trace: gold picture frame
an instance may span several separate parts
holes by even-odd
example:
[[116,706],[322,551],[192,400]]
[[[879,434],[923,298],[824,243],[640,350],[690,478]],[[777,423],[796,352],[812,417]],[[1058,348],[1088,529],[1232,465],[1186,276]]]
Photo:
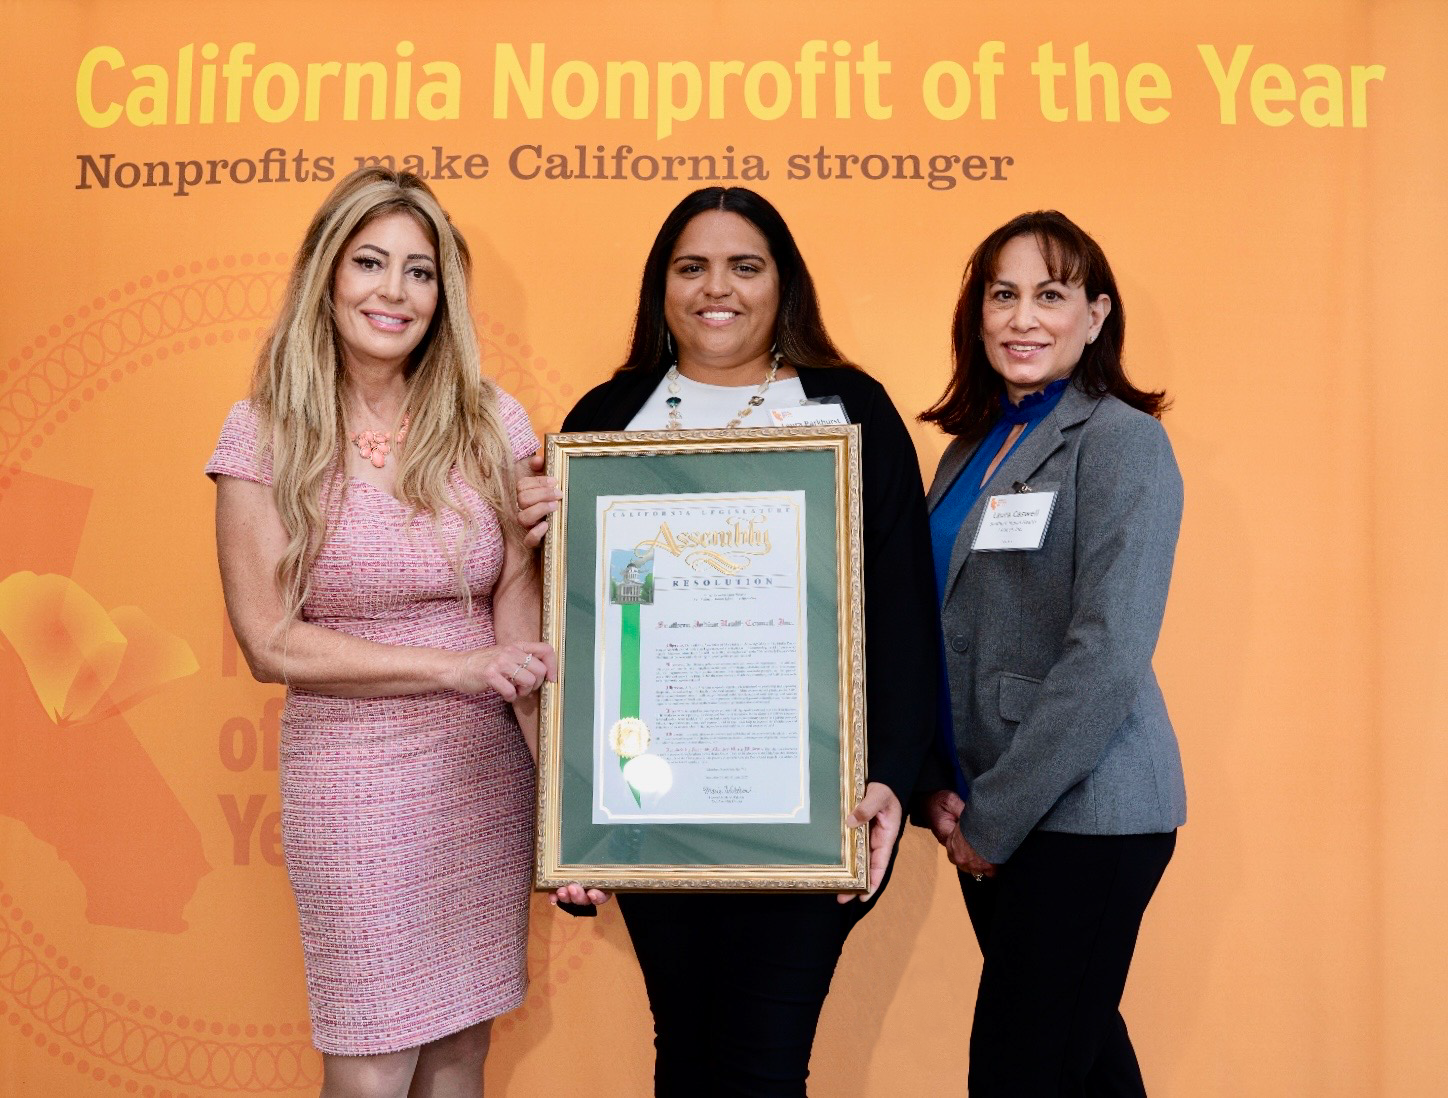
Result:
[[541,702],[535,888],[552,889],[571,882],[612,890],[861,891],[868,887],[867,829],[843,824],[866,785],[860,437],[857,424],[764,429],[553,434],[546,439],[546,469],[562,486],[563,502],[551,521],[543,552],[544,637],[559,653],[559,682],[545,685]]

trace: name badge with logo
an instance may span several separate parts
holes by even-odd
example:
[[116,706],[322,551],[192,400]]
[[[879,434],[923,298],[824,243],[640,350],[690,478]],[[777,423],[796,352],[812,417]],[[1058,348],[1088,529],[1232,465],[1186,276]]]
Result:
[[1056,491],[1042,492],[1026,492],[993,496],[988,499],[972,547],[973,551],[1037,550],[1042,546],[1057,495]]
[[771,409],[770,414],[775,426],[793,426],[849,424],[842,404],[830,402],[821,402],[795,406]]

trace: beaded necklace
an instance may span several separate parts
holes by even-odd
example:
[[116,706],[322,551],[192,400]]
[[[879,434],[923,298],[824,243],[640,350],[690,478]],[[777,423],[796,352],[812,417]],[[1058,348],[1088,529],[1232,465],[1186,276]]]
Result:
[[390,431],[363,430],[350,436],[351,442],[356,445],[362,458],[370,461],[374,468],[382,469],[394,444],[400,447],[408,432],[410,417],[405,414],[397,430],[395,439]]
[[[763,403],[767,389],[775,379],[782,357],[779,353],[775,351],[765,377],[756,391],[735,417],[725,425],[725,430],[737,427],[752,411]],[[665,402],[668,409],[667,427],[671,430],[680,430],[683,426],[680,411],[682,401],[679,370],[676,363],[671,365],[666,375],[668,396]]]

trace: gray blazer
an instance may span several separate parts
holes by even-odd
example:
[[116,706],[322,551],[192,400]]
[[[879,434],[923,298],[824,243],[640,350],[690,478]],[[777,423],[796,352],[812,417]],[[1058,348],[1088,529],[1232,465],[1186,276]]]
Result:
[[[1167,832],[1185,822],[1185,790],[1177,742],[1151,664],[1165,605],[1182,510],[1182,482],[1167,436],[1158,421],[1110,396],[1094,399],[1071,384],[1055,408],[996,471],[962,526],[952,554],[941,615],[955,744],[971,792],[960,825],[973,848],[993,864],[1005,862],[1032,829],[1090,834]],[[1058,494],[1043,545],[1038,551],[971,552],[987,495],[1010,493],[1017,482]],[[944,453],[927,501],[934,509],[975,448],[956,440]]]

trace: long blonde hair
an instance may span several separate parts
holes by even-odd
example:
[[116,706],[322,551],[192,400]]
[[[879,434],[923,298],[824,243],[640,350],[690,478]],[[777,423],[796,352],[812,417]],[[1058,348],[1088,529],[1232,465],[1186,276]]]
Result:
[[477,532],[476,520],[455,496],[448,479],[454,467],[493,510],[507,539],[521,539],[514,512],[513,459],[494,386],[481,374],[481,355],[468,307],[471,260],[468,246],[425,182],[411,173],[366,166],[342,178],[313,217],[294,262],[279,317],[257,356],[250,396],[262,419],[261,445],[272,449],[273,493],[289,542],[275,572],[288,620],[295,620],[308,595],[310,572],[326,541],[329,515],[335,515],[346,490],[344,379],[332,300],[333,276],[344,246],[358,230],[380,216],[406,212],[430,235],[438,253],[439,299],[429,329],[408,367],[407,412],[410,418],[406,447],[400,448],[396,494],[416,512],[438,517],[445,508],[462,518],[464,543],[446,548],[458,571],[461,598],[471,600],[462,572],[465,545]]

